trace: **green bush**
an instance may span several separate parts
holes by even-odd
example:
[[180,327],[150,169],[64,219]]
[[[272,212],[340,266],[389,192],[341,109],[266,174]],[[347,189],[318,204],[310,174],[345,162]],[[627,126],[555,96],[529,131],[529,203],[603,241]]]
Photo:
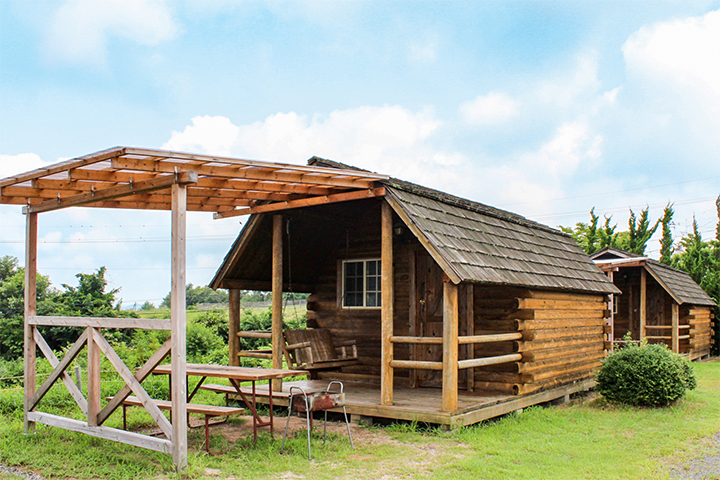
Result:
[[637,406],[664,406],[681,398],[687,391],[695,388],[697,384],[692,368],[688,361],[680,355],[672,353],[664,344],[645,345],[632,345],[614,352],[606,358],[597,376],[597,390],[606,398],[611,401]]
[[223,348],[223,342],[215,333],[211,328],[202,323],[188,322],[187,327],[186,349],[188,360],[193,361],[198,357],[207,355],[214,350]]

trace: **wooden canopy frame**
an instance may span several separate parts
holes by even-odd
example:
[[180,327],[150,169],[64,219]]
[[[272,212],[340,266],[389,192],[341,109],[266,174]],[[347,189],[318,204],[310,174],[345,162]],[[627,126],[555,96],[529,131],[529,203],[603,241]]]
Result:
[[[187,467],[186,342],[185,290],[186,278],[186,211],[215,211],[215,219],[380,196],[386,192],[377,182],[389,177],[364,171],[302,166],[138,148],[117,147],[0,180],[0,204],[24,205],[26,224],[24,353],[24,428],[28,432],[41,423],[172,454],[176,469],[183,470]],[[38,214],[73,206],[131,209],[168,210],[172,212],[172,264],[171,319],[167,320],[36,316]],[[126,367],[99,331],[104,328],[134,328],[171,330],[171,338],[134,374]],[[132,392],[137,396],[167,437],[161,439],[103,426],[104,422]],[[169,422],[140,384],[167,355],[171,355],[173,422]],[[62,380],[86,418],[85,422],[37,411],[40,401],[58,379]],[[38,325],[74,326],[86,329],[61,361],[57,359],[38,330]],[[101,409],[100,383],[100,353],[105,355],[127,384]],[[87,399],[64,371],[85,346],[88,350],[88,394]],[[273,368],[281,367],[281,295],[273,295],[273,352]],[[40,349],[55,369],[38,389],[36,382],[36,348]],[[282,256],[277,239],[274,246],[273,291],[282,290]],[[279,238],[280,216],[276,214],[274,238]],[[231,304],[239,302],[239,291],[231,290]]]

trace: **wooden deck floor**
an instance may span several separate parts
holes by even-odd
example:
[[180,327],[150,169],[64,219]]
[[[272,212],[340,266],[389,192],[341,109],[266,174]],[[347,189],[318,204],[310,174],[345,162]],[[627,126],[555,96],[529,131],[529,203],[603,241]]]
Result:
[[[453,427],[472,424],[526,407],[560,398],[573,393],[591,388],[594,384],[592,379],[526,396],[516,396],[483,392],[473,392],[459,391],[458,410],[454,412],[443,412],[441,408],[442,404],[442,391],[436,388],[413,388],[394,386],[394,404],[389,406],[380,405],[380,390],[378,385],[351,382],[345,381],[346,405],[347,412],[352,415],[414,421],[445,425]],[[329,380],[302,380],[300,381],[284,382],[282,394],[273,393],[273,401],[275,405],[288,406],[288,395],[291,386],[300,386],[309,391],[321,391],[327,388]],[[257,385],[258,403],[268,403],[268,385]],[[249,394],[251,388],[243,387],[243,392]]]

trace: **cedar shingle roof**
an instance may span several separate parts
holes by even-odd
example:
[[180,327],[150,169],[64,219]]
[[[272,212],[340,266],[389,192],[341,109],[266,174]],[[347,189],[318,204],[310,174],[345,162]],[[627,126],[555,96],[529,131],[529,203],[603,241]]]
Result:
[[427,240],[441,258],[439,263],[451,269],[457,278],[462,282],[509,285],[538,288],[607,293],[620,293],[616,288],[580,248],[571,237],[551,228],[528,220],[524,217],[422,187],[392,179],[385,182],[388,200],[405,213],[408,219]]
[[[401,209],[420,233],[424,235],[437,256],[436,259],[450,277],[464,282],[507,285],[605,293],[620,293],[570,236],[552,228],[529,220],[519,215],[394,178],[380,181],[385,185],[387,198],[393,202],[396,209]],[[313,156],[308,163],[312,165],[350,169],[355,167]]]

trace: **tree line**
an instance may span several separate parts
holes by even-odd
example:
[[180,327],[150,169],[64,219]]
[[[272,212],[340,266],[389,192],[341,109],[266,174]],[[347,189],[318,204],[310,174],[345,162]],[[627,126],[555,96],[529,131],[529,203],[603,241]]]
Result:
[[[718,304],[720,303],[720,194],[715,201],[718,220],[714,238],[705,240],[702,236],[695,218],[693,216],[693,230],[676,241],[673,237],[671,228],[674,212],[673,206],[670,202],[664,209],[662,215],[654,223],[650,220],[649,207],[644,208],[638,216],[631,208],[627,231],[617,231],[617,224],[612,224],[612,216],[605,216],[602,224],[593,207],[590,212],[590,222],[579,222],[573,227],[560,227],[564,232],[569,234],[589,255],[608,247],[617,248],[640,256],[644,255],[649,241],[659,228],[661,229],[660,248],[660,262],[688,273],[693,280]],[[715,334],[716,343],[714,348],[716,353],[720,347],[720,307],[715,306],[716,327]]]

